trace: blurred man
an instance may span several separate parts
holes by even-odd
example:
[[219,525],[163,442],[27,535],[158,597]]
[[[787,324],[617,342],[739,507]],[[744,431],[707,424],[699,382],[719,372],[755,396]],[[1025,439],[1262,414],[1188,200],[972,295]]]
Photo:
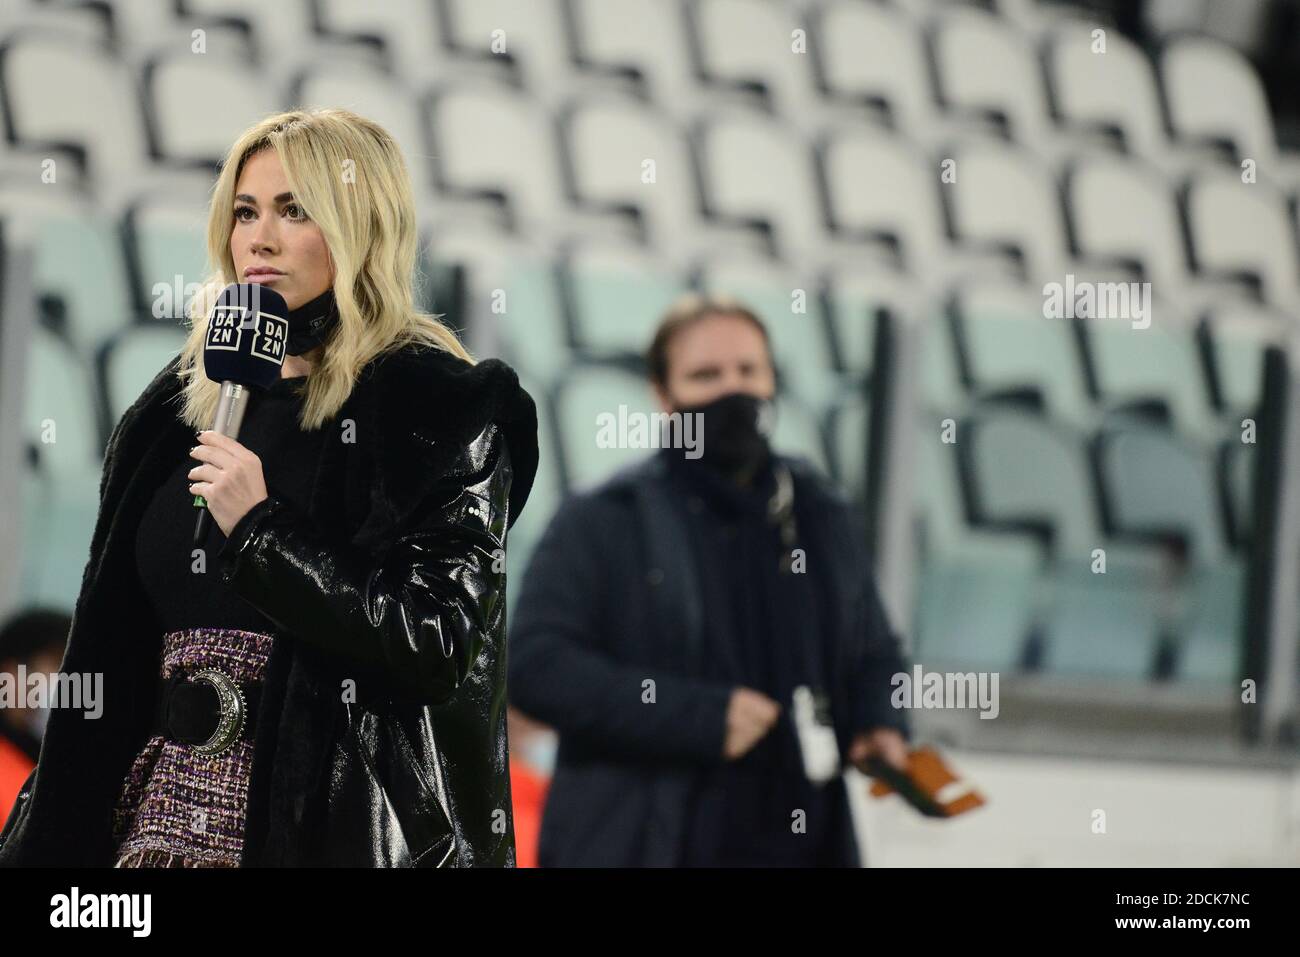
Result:
[[848,763],[867,771],[876,759],[901,768],[906,759],[906,719],[889,704],[891,677],[905,668],[884,615],[850,505],[807,462],[773,454],[767,442],[776,380],[765,327],[756,315],[736,301],[689,296],[673,306],[661,324],[646,358],[662,413],[681,413],[662,446],[646,460],[562,504],[530,560],[511,630],[508,685],[513,705],[559,731],[559,752],[542,823],[538,858],[544,866],[857,866],[859,859],[841,769]]
[[14,700],[0,707],[0,825],[7,818],[15,797],[35,764],[39,755],[48,709],[26,707],[26,682],[20,680],[19,665],[25,666],[24,675],[53,674],[59,671],[71,619],[67,614],[55,611],[33,610],[15,616],[0,629],[0,679],[8,683],[15,693]]

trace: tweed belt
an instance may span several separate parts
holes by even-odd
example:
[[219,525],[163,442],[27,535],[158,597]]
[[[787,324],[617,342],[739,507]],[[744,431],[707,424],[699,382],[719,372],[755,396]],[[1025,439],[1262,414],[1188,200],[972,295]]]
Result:
[[240,684],[220,669],[208,667],[188,675],[177,671],[162,683],[155,712],[154,733],[178,742],[191,745],[196,753],[217,757],[229,750],[240,738],[251,741],[262,690],[262,683]]

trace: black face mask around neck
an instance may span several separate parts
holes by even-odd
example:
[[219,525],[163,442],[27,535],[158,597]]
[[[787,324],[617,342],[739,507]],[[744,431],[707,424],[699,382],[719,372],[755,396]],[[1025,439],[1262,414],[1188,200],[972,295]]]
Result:
[[288,313],[289,333],[286,348],[287,354],[297,356],[310,351],[324,341],[340,319],[333,290],[328,288],[324,293]]
[[698,461],[731,478],[748,478],[766,465],[770,457],[770,440],[774,416],[773,402],[742,392],[734,392],[722,396],[708,403],[678,409],[683,415],[699,413],[697,434],[701,435],[703,448]]

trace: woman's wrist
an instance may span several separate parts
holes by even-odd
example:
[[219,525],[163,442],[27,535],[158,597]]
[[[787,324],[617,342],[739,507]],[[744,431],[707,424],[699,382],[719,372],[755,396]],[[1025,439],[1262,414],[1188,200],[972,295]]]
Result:
[[280,504],[273,494],[269,494],[253,506],[236,522],[220,552],[221,556],[232,558],[242,552],[260,521]]

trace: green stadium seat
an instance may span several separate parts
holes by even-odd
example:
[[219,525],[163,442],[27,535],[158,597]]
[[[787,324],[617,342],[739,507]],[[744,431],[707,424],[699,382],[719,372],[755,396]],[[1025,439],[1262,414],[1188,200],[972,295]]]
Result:
[[[595,365],[576,365],[562,377],[554,394],[557,433],[563,452],[569,490],[578,490],[596,484],[623,466],[653,454],[654,449],[618,447],[601,448],[597,445],[600,417],[607,414],[619,421],[621,404],[629,415],[636,413],[647,414],[660,411],[644,378],[616,367]],[[628,437],[615,435],[615,443],[626,441]]]
[[573,252],[564,264],[564,280],[577,345],[583,351],[594,356],[645,352],[663,315],[675,299],[688,290],[688,282],[652,256],[634,249],[614,247],[587,247]]
[[1030,388],[1042,397],[1047,413],[1073,426],[1086,428],[1095,417],[1072,325],[1069,321],[1043,317],[1041,292],[1028,287],[1006,283],[979,283],[967,285],[955,292],[953,300],[954,320],[958,323],[976,396]]
[[182,348],[187,334],[179,326],[173,329],[148,325],[137,325],[127,329],[108,344],[103,357],[103,373],[110,420],[116,423],[152,380]]
[[916,504],[919,538],[915,616],[916,659],[929,667],[948,666],[1016,670],[1020,664],[1033,618],[1033,597],[1044,559],[1042,546],[1034,537],[1018,533],[994,533],[970,527],[965,518],[955,446],[941,442],[939,429],[926,420],[918,425],[916,436],[917,499]]
[[203,282],[208,274],[206,239],[206,209],[200,204],[185,207],[141,202],[127,213],[126,222],[136,270],[135,291],[137,306],[141,313],[160,320],[185,318],[186,288]]
[[23,430],[24,439],[36,448],[42,474],[46,476],[61,476],[97,472],[104,447],[96,417],[96,407],[90,373],[71,348],[44,329],[34,328],[32,334],[28,365]]

